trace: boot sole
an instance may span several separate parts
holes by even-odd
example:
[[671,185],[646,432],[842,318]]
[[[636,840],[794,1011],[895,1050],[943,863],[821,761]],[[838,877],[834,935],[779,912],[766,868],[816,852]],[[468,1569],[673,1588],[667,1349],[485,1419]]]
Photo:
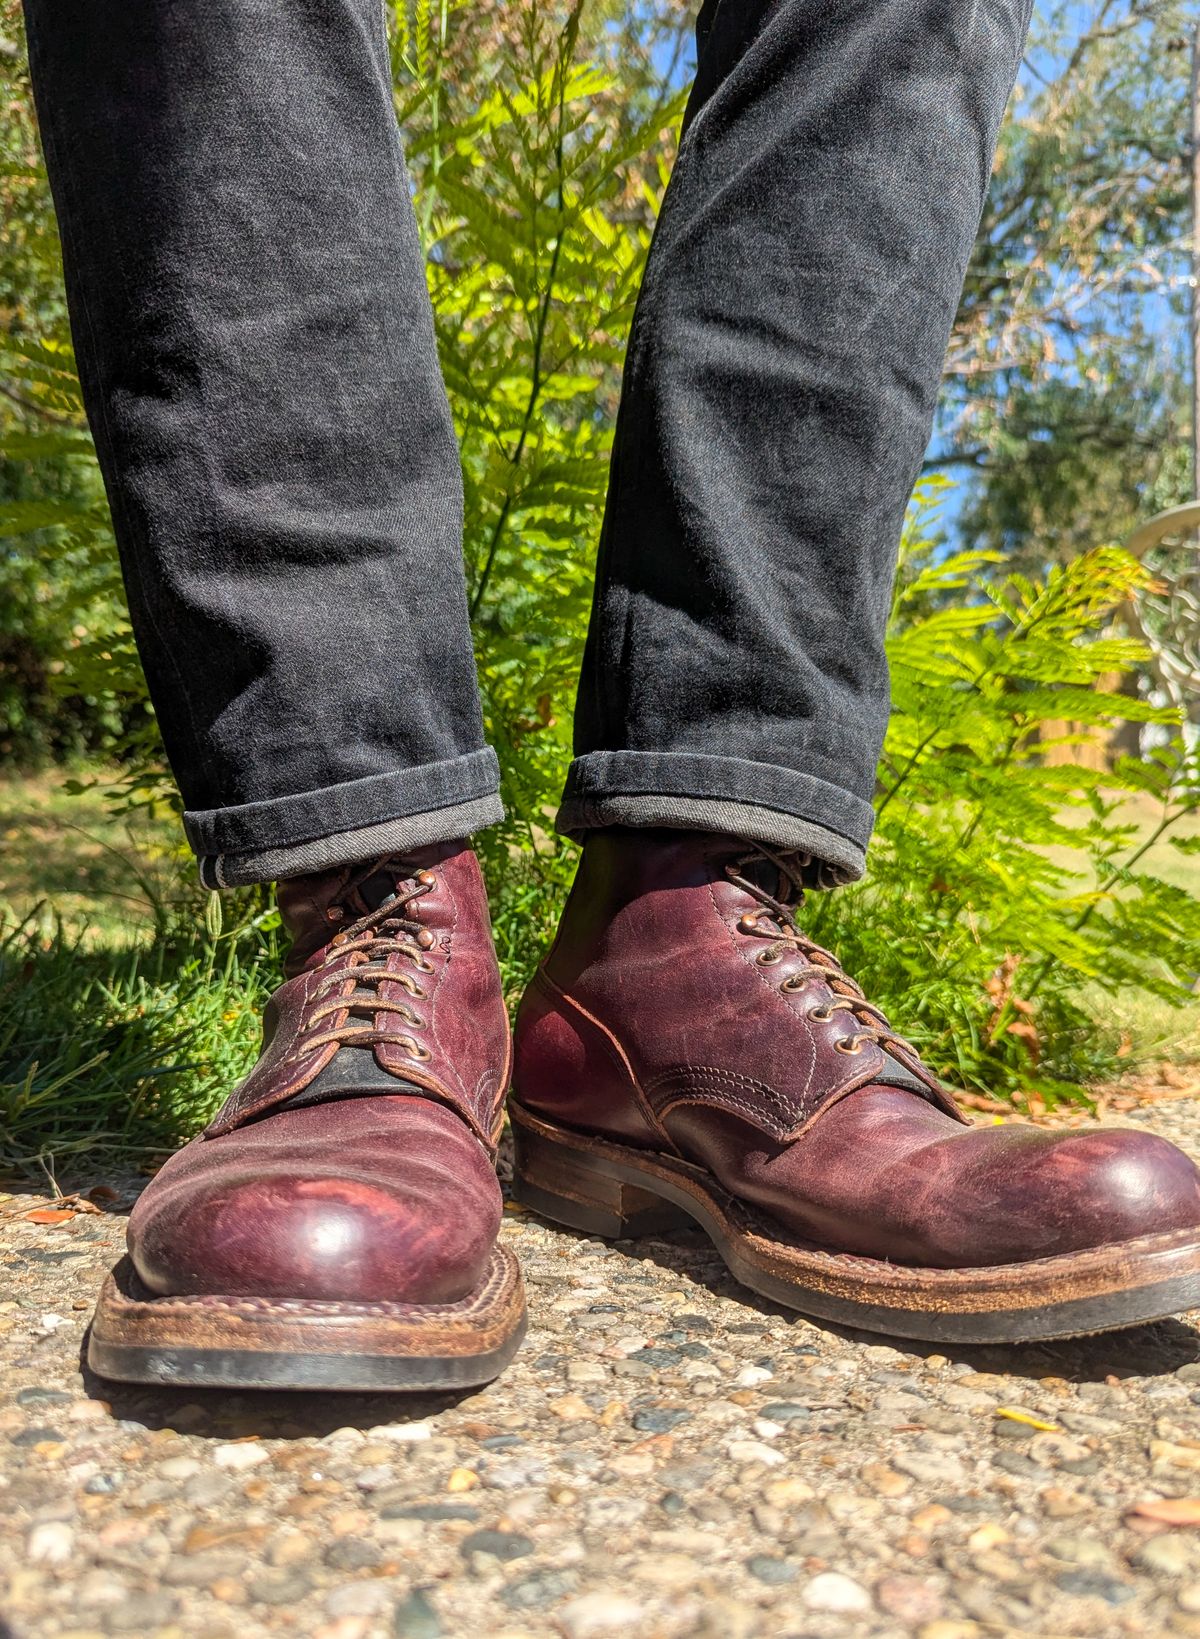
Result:
[[122,1382],[260,1389],[375,1391],[427,1391],[469,1388],[490,1382],[511,1362],[525,1333],[526,1312],[520,1268],[511,1252],[497,1246],[479,1288],[455,1303],[431,1305],[294,1300],[208,1295],[155,1296],[140,1284],[128,1258],[122,1259],[104,1283],[90,1329],[87,1363],[97,1375]]
[[815,1318],[873,1333],[931,1342],[1016,1343],[1087,1335],[1156,1321],[1200,1306],[1200,1230],[1173,1231],[1023,1263],[959,1269],[904,1266],[829,1249],[791,1237],[781,1225],[730,1196],[704,1168],[553,1125],[509,1101],[516,1159],[514,1198],[547,1219],[602,1238],[630,1239],[698,1225],[709,1237],[737,1280],[761,1296]]

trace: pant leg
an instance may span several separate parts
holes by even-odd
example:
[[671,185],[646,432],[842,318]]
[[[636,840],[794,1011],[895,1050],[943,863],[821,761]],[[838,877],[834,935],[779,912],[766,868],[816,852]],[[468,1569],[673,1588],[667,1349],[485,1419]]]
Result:
[[460,477],[456,441],[439,372],[421,254],[394,114],[380,0],[26,0],[30,53],[46,158],[62,233],[72,324],[88,412],[110,498],[138,645],[186,811],[185,828],[211,885],[261,880],[460,834],[500,817],[496,757],[484,742],[462,572]]
[[996,134],[1023,47],[1031,0],[707,0],[699,21],[699,69],[633,325],[576,720],[576,756],[569,773],[558,826],[574,835],[605,824],[699,826],[807,850],[843,879],[860,875],[873,818],[871,799],[889,704],[883,637],[904,513],[930,432],[944,354],[990,172]]

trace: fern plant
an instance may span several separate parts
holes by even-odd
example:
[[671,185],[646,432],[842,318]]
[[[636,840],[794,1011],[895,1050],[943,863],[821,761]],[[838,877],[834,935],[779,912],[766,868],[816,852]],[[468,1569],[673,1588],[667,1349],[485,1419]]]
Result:
[[[918,494],[902,547],[889,639],[893,705],[880,772],[876,833],[868,878],[854,888],[811,902],[811,926],[866,978],[872,994],[912,1036],[937,1068],[970,1088],[1038,1096],[1045,1102],[1079,1095],[1079,1079],[1111,1069],[1118,1043],[1080,1003],[1088,988],[1113,995],[1133,987],[1186,1006],[1200,962],[1200,902],[1144,867],[1145,855],[1200,810],[1200,770],[1179,739],[1147,760],[1124,759],[1102,771],[1075,760],[1071,753],[1126,719],[1176,724],[1175,714],[1115,691],[1110,685],[1143,659],[1142,645],[1110,630],[1110,616],[1147,583],[1138,561],[1114,547],[1085,553],[1037,584],[1019,575],[995,576],[996,556],[977,552],[945,555],[931,521],[937,490],[931,483]],[[1147,835],[1130,818],[1129,798],[1152,802],[1156,816]],[[1175,838],[1184,851],[1197,848],[1193,836]]]
[[[572,697],[587,618],[625,336],[674,142],[681,103],[645,76],[633,87],[613,69],[609,24],[619,4],[486,8],[451,0],[390,0],[396,103],[407,141],[441,357],[460,439],[466,503],[465,562],[488,735],[500,754],[509,820],[479,838],[493,895],[497,936],[511,992],[516,992],[555,922],[575,853],[552,833],[551,816],[570,751]],[[925,489],[905,535],[889,636],[895,702],[880,774],[877,835],[865,883],[811,900],[804,914],[942,1071],[974,1089],[1054,1100],[1113,1064],[1113,1044],[1084,1000],[1135,986],[1182,1004],[1200,963],[1200,917],[1195,900],[1147,868],[1148,845],[1169,841],[1200,804],[1200,773],[1179,746],[1101,774],[1074,754],[1119,719],[1174,720],[1106,684],[1139,662],[1139,646],[1109,630],[1112,612],[1145,584],[1136,563],[1111,547],[1090,552],[1038,584],[1010,575],[991,553],[946,554],[930,516],[935,493]],[[118,801],[173,801],[125,612],[112,538],[82,413],[60,301],[0,324],[0,368],[21,400],[0,421],[0,454],[25,470],[72,470],[72,483],[0,501],[0,535],[37,560],[43,604],[63,634],[61,687],[99,703],[112,726],[107,747],[125,769]],[[1149,837],[1128,821],[1129,797],[1159,812]],[[31,157],[21,187],[44,195],[44,177]]]

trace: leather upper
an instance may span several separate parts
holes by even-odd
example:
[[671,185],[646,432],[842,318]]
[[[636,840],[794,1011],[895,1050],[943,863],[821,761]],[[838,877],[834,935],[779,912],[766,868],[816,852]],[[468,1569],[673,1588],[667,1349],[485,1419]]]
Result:
[[154,1293],[370,1302],[443,1303],[461,1300],[482,1280],[500,1224],[502,1201],[493,1161],[510,1061],[509,1031],[481,876],[472,850],[451,842],[407,857],[281,883],[278,900],[293,943],[286,979],[265,1010],[263,1056],[203,1133],[165,1164],[140,1198],[129,1220],[128,1249],[140,1279]]
[[695,833],[612,829],[591,834],[557,939],[521,1003],[516,1030],[515,1095],[524,1106],[552,1121],[703,1166],[727,1190],[809,1241],[862,1255],[934,1266],[970,1266],[1019,1261],[1200,1223],[1200,1174],[1188,1158],[1166,1141],[1136,1131],[1058,1132],[1017,1124],[970,1128],[927,1068],[831,956],[806,938],[792,917],[786,859],[726,837]]
[[[479,864],[470,847],[448,842],[408,857],[393,881],[394,897],[376,906],[366,902],[351,870],[279,884],[280,910],[295,940],[289,967],[294,973],[271,997],[264,1016],[264,1047],[258,1062],[205,1129],[205,1137],[214,1138],[289,1100],[309,1086],[345,1045],[369,1047],[381,1071],[451,1107],[488,1147],[495,1148],[509,1072],[508,1025]],[[360,875],[378,888],[379,866]]]

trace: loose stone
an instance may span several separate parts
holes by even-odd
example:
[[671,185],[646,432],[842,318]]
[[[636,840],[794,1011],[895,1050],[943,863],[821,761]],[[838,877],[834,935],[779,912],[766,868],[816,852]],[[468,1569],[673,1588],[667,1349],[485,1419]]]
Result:
[[759,1554],[750,1557],[746,1562],[746,1567],[750,1574],[759,1581],[769,1585],[776,1585],[789,1583],[795,1580],[798,1573],[796,1565],[787,1560]]
[[392,1621],[392,1633],[395,1639],[442,1639],[444,1631],[434,1608],[425,1592],[416,1588],[403,1600],[394,1607]]
[[808,1608],[815,1611],[847,1613],[858,1613],[870,1610],[872,1601],[865,1588],[848,1576],[835,1572],[824,1572],[814,1577],[802,1591],[801,1598]]

